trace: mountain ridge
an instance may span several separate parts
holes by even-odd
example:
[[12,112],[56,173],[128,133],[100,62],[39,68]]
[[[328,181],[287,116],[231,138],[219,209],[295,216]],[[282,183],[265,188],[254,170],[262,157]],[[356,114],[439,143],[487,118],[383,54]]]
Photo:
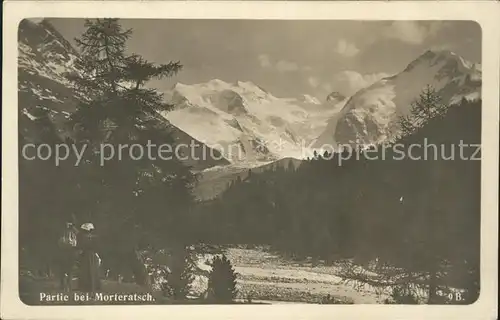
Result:
[[453,52],[448,50],[427,50],[410,63],[401,72],[391,76],[383,78],[369,86],[358,91],[350,97],[336,118],[331,118],[324,133],[318,137],[315,147],[327,144],[335,145],[340,144],[372,144],[381,143],[390,139],[399,132],[397,123],[400,116],[408,114],[412,101],[417,98],[426,85],[431,85],[443,99],[443,103],[454,105],[464,98],[471,100],[481,99],[481,65],[472,63]]
[[[67,78],[67,73],[83,72],[77,69],[74,62],[79,55],[75,48],[46,20],[36,22],[25,19],[20,22],[18,33],[18,77],[19,81],[18,92],[19,130],[21,135],[29,141],[38,141],[42,128],[37,124],[37,120],[43,117],[47,117],[56,130],[62,140],[72,136],[72,129],[68,122],[72,113],[76,111],[79,99],[76,95],[71,82]],[[174,141],[188,145],[193,141],[197,146],[194,151],[194,158],[190,152],[183,162],[195,170],[200,170],[217,165],[225,165],[229,163],[217,151],[205,146],[199,141],[173,125],[169,126]],[[202,155],[208,151],[215,156],[209,159]],[[163,119],[167,125],[168,120]]]
[[[165,93],[165,100],[173,106],[173,110],[160,115],[170,125],[175,142],[189,144],[193,142],[200,147],[194,152],[199,160],[190,158],[184,162],[198,171],[215,170],[221,166],[232,167],[238,172],[262,166],[285,159],[305,159],[312,156],[314,150],[325,144],[335,147],[338,142],[346,142],[358,138],[365,144],[378,143],[388,139],[398,117],[407,113],[412,99],[417,98],[423,85],[432,84],[436,87],[446,103],[457,103],[464,97],[468,99],[479,99],[481,95],[481,64],[469,62],[453,52],[445,50],[427,50],[410,63],[399,73],[382,79],[348,97],[334,90],[322,101],[310,95],[304,94],[293,97],[277,97],[254,82],[239,80],[230,83],[216,78],[203,83],[191,84],[177,82]],[[34,140],[39,131],[35,123],[38,118],[47,115],[63,138],[71,133],[66,122],[79,103],[71,84],[65,76],[68,72],[82,72],[74,66],[79,53],[46,19],[39,22],[24,20],[19,25],[18,65],[19,83],[19,128],[21,134]],[[216,157],[208,159],[207,152]]]
[[[163,113],[164,117],[186,132],[210,146],[217,149],[232,163],[245,164],[252,168],[255,163],[273,161],[288,157],[300,159],[307,158],[307,143],[313,140],[321,132],[330,113],[326,113],[319,101],[311,96],[305,95],[301,98],[279,98],[250,81],[238,81],[231,83],[218,79],[213,79],[204,83],[189,84],[177,83],[165,94],[169,103],[174,106],[174,110]],[[236,146],[239,150],[237,155],[232,154],[230,149]],[[310,114],[314,114],[317,118],[312,118]]]

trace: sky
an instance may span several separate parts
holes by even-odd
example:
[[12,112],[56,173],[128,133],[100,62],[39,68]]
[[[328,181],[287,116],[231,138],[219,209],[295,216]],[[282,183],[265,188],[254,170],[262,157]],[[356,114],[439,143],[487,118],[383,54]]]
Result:
[[[160,63],[180,61],[184,69],[173,78],[154,82],[154,86],[167,91],[177,82],[188,84],[199,83],[217,79],[229,82],[242,81],[251,81],[279,97],[295,97],[308,93],[323,101],[334,90],[347,96],[383,77],[400,72],[412,61],[429,49],[444,49],[453,51],[471,62],[481,62],[481,28],[473,21],[405,21],[273,20],[173,20],[125,19],[120,21],[124,28],[133,28],[133,34],[127,45],[127,52],[140,54],[148,60]],[[84,31],[83,19],[48,19],[66,39],[72,40]]]

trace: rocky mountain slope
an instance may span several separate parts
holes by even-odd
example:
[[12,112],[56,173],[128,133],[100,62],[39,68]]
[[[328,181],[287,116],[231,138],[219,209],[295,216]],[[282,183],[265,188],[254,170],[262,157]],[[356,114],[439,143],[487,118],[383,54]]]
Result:
[[[68,124],[69,117],[76,109],[78,102],[78,98],[71,84],[67,79],[66,73],[82,72],[76,68],[74,63],[79,54],[65,38],[46,20],[36,21],[25,19],[19,24],[18,41],[18,73],[19,85],[18,90],[19,130],[21,135],[29,141],[38,141],[42,129],[37,120],[46,116],[54,126],[62,138],[70,136],[72,131]],[[170,126],[173,137],[177,144],[184,144],[188,145],[193,142],[195,146],[194,157],[190,152],[186,154],[184,162],[196,170],[200,170],[217,165],[224,165],[229,163],[217,150],[213,150],[183,131],[174,126]],[[215,157],[204,157],[205,153],[213,154]]]
[[300,159],[307,157],[310,150],[309,143],[315,139],[326,127],[326,120],[339,110],[327,108],[316,98],[306,95],[299,98],[279,98],[251,82],[243,82],[229,83],[215,79],[208,82],[189,85],[178,83],[167,94],[169,102],[175,106],[174,110],[163,114],[167,119],[180,129],[209,146],[220,151],[230,162],[251,167],[255,165],[288,157]]
[[442,102],[453,105],[463,98],[470,100],[481,99],[481,65],[472,63],[450,51],[443,50],[441,51],[427,51],[407,66],[405,70],[393,76],[382,79],[366,88],[362,89],[349,98],[341,112],[330,120],[325,131],[318,139],[314,146],[318,147],[326,143],[335,145],[336,143],[349,144],[355,143],[368,144],[380,142],[390,138],[398,130],[397,123],[399,117],[408,113],[412,102],[418,97],[422,89],[427,85],[433,86],[443,98]]
[[[230,83],[215,79],[205,83],[189,84],[178,83],[170,90],[165,93],[165,100],[173,105],[173,111],[162,113],[162,117],[169,125],[176,144],[195,145],[194,154],[186,154],[185,163],[206,175],[200,188],[211,197],[220,191],[227,180],[245,173],[250,168],[255,168],[285,159],[302,159],[312,156],[313,150],[328,145],[333,148],[338,143],[349,143],[357,140],[361,143],[376,143],[389,139],[396,129],[397,119],[408,112],[411,103],[428,83],[436,88],[446,103],[454,104],[464,98],[472,100],[481,98],[481,66],[467,61],[450,51],[428,51],[407,66],[405,70],[391,77],[384,78],[348,97],[334,91],[323,101],[309,95],[302,95],[297,98],[285,98],[277,97],[254,83],[241,81]],[[67,122],[78,103],[78,98],[65,75],[69,72],[81,72],[74,66],[79,54],[65,38],[46,20],[38,21],[23,20],[19,27],[19,55],[18,62],[19,92],[19,130],[24,139],[35,141],[39,138],[41,127],[37,120],[47,117],[63,138],[73,132]]]
[[38,23],[25,19],[19,24],[18,39],[18,80],[19,84],[18,91],[18,97],[19,101],[18,110],[20,114],[19,125],[20,132],[31,139],[36,140],[37,134],[35,121],[46,114],[62,135],[67,134],[64,124],[75,109],[77,103],[71,85],[64,75],[68,72],[78,72],[73,66],[78,56],[76,51],[45,19]]

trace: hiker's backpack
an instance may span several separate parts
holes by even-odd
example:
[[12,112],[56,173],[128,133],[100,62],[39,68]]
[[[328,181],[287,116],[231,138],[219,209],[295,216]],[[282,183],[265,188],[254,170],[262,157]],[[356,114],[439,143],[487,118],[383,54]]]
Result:
[[76,233],[72,230],[66,230],[59,240],[59,244],[62,246],[67,247],[76,247],[77,243],[77,238]]

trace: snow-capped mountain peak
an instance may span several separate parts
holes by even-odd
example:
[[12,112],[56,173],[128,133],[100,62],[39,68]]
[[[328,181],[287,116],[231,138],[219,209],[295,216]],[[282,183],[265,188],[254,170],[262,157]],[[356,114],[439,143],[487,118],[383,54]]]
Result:
[[367,144],[381,142],[392,137],[397,131],[397,123],[400,116],[408,113],[413,102],[427,85],[431,85],[443,99],[443,103],[454,104],[459,102],[463,98],[470,100],[481,99],[481,66],[470,62],[452,51],[446,50],[428,50],[412,62],[401,72],[393,76],[384,78],[367,87],[360,90],[351,97],[337,118],[332,118],[327,129],[318,140],[323,142],[349,144],[356,143]]
[[304,145],[316,137],[325,125],[324,121],[328,114],[323,114],[324,119],[315,118],[311,120],[311,109],[319,109],[321,104],[317,99],[311,96],[304,95],[303,99],[285,98],[279,98],[250,81],[239,81],[230,83],[216,78],[207,82],[187,85],[178,83],[165,95],[167,99],[174,107],[172,111],[164,113],[165,117],[175,125],[199,140],[214,148],[218,149],[227,159],[234,163],[251,163],[272,161],[286,157],[303,158],[308,156],[304,151]]
[[407,66],[403,73],[410,73],[417,68],[426,68],[430,70],[437,68],[439,68],[437,73],[435,75],[435,80],[453,80],[460,79],[467,75],[480,80],[481,76],[481,69],[480,65],[472,63],[455,53],[449,50],[428,50],[418,58]]
[[301,101],[306,102],[304,103],[309,103],[319,105],[321,104],[321,101],[317,98],[308,94],[303,94],[301,97]]
[[[78,96],[67,76],[68,73],[77,73],[82,72],[74,62],[79,58],[79,54],[72,46],[47,20],[39,19],[25,19],[19,24],[18,59],[18,71],[19,85],[18,89],[19,119],[19,130],[25,140],[38,141],[45,127],[38,120],[48,118],[61,137],[70,136],[72,128],[68,121],[82,97]],[[196,170],[202,169],[216,165],[225,165],[229,162],[223,158],[217,158],[218,154],[200,143],[184,132],[173,126],[169,126],[173,139],[176,143],[189,144],[193,141],[197,143],[197,147],[183,161]],[[200,157],[201,152],[214,152],[214,157],[206,160]]]
[[40,75],[46,78],[54,80],[65,85],[69,85],[65,73],[79,72],[73,65],[79,55],[71,45],[50,23],[45,20],[37,22],[26,19],[21,22],[19,30],[19,65],[30,74],[35,75]]

